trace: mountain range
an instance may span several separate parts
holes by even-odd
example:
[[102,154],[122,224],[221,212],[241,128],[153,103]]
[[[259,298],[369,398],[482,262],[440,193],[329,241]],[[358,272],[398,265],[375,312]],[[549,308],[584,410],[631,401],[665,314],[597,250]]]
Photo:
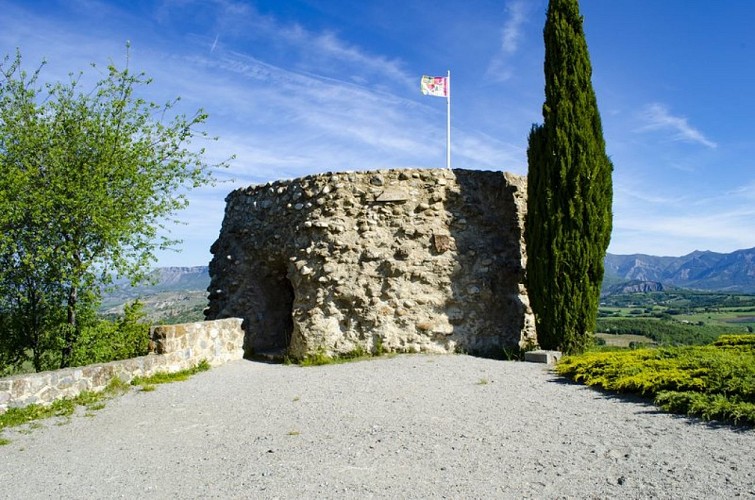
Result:
[[755,293],[755,248],[734,251],[730,253],[719,253],[707,251],[696,251],[681,257],[660,257],[641,254],[625,255],[606,254],[605,263],[605,273],[603,287],[604,293],[617,290],[627,286],[644,286],[649,289],[661,287],[675,287],[689,289],[738,293]]
[[104,292],[101,312],[107,315],[121,315],[124,309],[124,305],[138,299],[142,302],[148,319],[153,322],[173,323],[182,322],[201,321],[204,316],[202,312],[207,305],[207,290],[210,282],[208,266],[195,266],[193,267],[169,267],[157,268],[151,272],[147,281],[136,286],[131,286],[126,280],[116,282],[114,286]]
[[[679,288],[737,293],[755,293],[755,248],[724,254],[707,251],[696,251],[681,257],[661,257],[642,254],[624,255],[606,254],[603,295],[658,291],[672,288]],[[192,320],[203,318],[201,312],[207,303],[207,291],[210,281],[208,266],[168,267],[154,269],[151,275],[151,282],[132,287],[122,282],[104,295],[102,312],[117,314],[123,311],[123,305],[138,298],[145,303],[145,309],[152,320],[163,320],[175,316],[182,316],[190,310]]]

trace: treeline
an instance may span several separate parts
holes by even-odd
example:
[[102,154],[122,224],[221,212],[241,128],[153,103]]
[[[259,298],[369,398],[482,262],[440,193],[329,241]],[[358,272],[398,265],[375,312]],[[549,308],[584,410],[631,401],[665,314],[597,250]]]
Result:
[[698,310],[728,308],[741,308],[743,312],[749,312],[755,309],[755,295],[741,294],[733,294],[717,292],[704,292],[689,290],[675,290],[671,291],[609,295],[601,298],[601,305],[612,307],[630,307],[651,308],[655,306],[661,306],[679,310]]
[[624,319],[600,318],[597,321],[597,331],[601,333],[643,335],[662,345],[704,345],[715,341],[720,335],[742,333],[742,328],[719,325],[697,324],[688,324],[672,321],[649,318],[628,318]]

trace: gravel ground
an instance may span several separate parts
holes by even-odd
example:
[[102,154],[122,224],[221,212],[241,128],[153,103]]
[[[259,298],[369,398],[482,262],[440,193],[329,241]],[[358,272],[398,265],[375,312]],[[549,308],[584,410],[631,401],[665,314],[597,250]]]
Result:
[[0,498],[478,498],[755,498],[755,431],[711,425],[662,413],[640,400],[614,397],[560,380],[541,364],[494,361],[458,355],[435,356],[409,355],[346,364],[307,368],[239,361],[202,373],[185,382],[158,386],[154,392],[133,392],[110,401],[91,418],[80,414],[61,426],[50,420],[30,432],[5,430],[12,444],[0,447]]

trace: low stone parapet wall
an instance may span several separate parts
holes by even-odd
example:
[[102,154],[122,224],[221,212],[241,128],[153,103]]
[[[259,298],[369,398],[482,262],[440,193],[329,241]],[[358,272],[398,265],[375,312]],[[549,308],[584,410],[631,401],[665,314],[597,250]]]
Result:
[[159,372],[174,372],[193,367],[204,359],[212,366],[219,366],[229,361],[242,358],[244,335],[239,317],[219,320],[175,325],[154,326],[151,331],[151,353],[146,356],[118,361],[30,374],[18,375],[0,379],[0,414],[13,407],[22,407],[33,403],[48,404],[65,397],[74,397],[85,391],[102,391],[115,376],[128,383],[137,376],[149,376]]

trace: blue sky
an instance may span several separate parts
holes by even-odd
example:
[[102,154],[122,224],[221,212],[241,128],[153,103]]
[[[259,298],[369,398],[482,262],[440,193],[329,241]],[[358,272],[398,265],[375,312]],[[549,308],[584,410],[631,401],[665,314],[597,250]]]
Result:
[[[185,224],[173,227],[172,236],[184,239],[180,253],[161,253],[158,265],[205,265],[222,223],[225,195],[237,187],[328,171],[445,166],[445,100],[421,95],[418,84],[422,74],[439,75],[452,71],[452,167],[526,173],[527,135],[532,124],[542,122],[545,0],[391,0],[369,1],[313,0],[206,0],[122,1],[74,0],[48,1],[0,0],[0,55],[21,49],[28,70],[45,57],[48,62],[43,78],[62,79],[71,71],[88,70],[88,63],[124,65],[126,40],[131,42],[131,67],[155,78],[147,96],[159,102],[181,95],[181,110],[189,114],[201,106],[211,115],[204,129],[221,140],[207,144],[209,161],[216,162],[235,154],[231,168],[218,174],[227,182],[192,192],[190,208],[179,215]],[[726,252],[755,246],[755,97],[755,2],[750,0],[580,0],[608,153],[614,162],[614,230],[609,252],[680,256],[699,249]]]

